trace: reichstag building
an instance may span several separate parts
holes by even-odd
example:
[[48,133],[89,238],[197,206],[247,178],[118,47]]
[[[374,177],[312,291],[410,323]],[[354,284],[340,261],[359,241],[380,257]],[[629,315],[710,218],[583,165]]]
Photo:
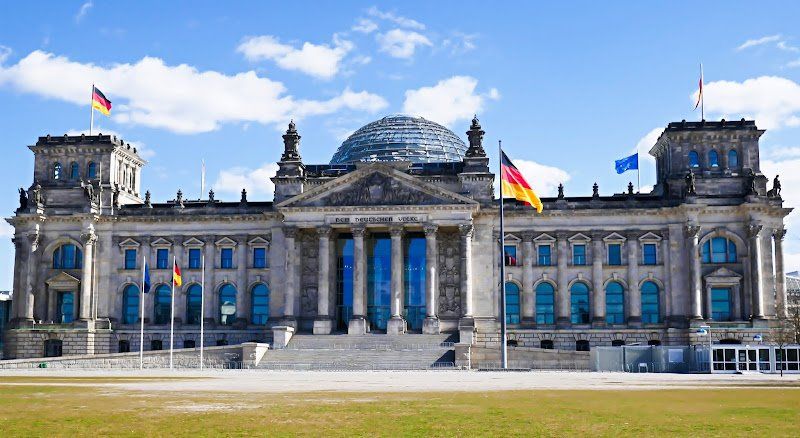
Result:
[[[40,137],[29,149],[36,155],[31,186],[20,190],[20,207],[7,221],[14,227],[15,259],[12,320],[5,334],[6,358],[138,351],[140,314],[144,314],[144,350],[169,348],[172,256],[183,270],[183,285],[175,291],[175,346],[186,348],[199,346],[199,321],[205,321],[205,345],[231,345],[250,341],[271,342],[273,326],[292,326],[300,333],[342,336],[370,333],[379,336],[452,333],[463,344],[498,342],[501,280],[506,290],[509,340],[521,346],[582,351],[601,344],[684,345],[707,341],[695,333],[700,325],[712,325],[714,337],[723,342],[738,342],[768,331],[786,304],[782,243],[785,233],[780,184],[762,175],[759,160],[760,131],[754,121],[670,122],[650,151],[656,160],[657,182],[650,193],[634,193],[633,187],[611,196],[600,195],[596,183],[590,196],[568,196],[560,186],[557,197],[543,198],[543,214],[510,198],[505,200],[505,236],[499,236],[499,201],[492,190],[497,176],[483,146],[484,131],[476,117],[462,138],[441,125],[418,117],[389,116],[363,126],[343,143],[328,164],[306,164],[301,157],[300,134],[293,122],[285,131],[273,199],[251,199],[244,189],[238,202],[219,201],[211,191],[205,200],[187,200],[179,190],[174,199],[162,203],[152,199],[140,174],[145,162],[134,146],[109,135]],[[142,257],[149,259],[152,286],[140,309]],[[501,259],[506,265],[506,278],[499,278]]]

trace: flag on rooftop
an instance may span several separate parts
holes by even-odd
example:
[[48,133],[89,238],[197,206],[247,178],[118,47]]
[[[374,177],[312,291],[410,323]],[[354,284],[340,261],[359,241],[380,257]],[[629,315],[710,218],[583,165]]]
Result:
[[92,99],[92,107],[108,117],[112,106],[110,99],[109,101],[105,96],[100,90],[93,86]]
[[507,194],[527,205],[535,207],[538,213],[542,213],[543,205],[540,199],[516,167],[501,149],[501,183],[503,190],[504,197]]
[[617,173],[621,174],[629,170],[638,170],[638,153],[635,154],[615,161],[615,168]]

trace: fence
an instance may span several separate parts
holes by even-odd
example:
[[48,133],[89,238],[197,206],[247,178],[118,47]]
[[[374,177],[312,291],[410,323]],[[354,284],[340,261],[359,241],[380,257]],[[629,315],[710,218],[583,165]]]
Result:
[[631,346],[609,347],[594,347],[590,354],[591,369],[595,371],[642,372],[650,372],[687,373],[708,371],[708,346],[694,345],[696,346]]

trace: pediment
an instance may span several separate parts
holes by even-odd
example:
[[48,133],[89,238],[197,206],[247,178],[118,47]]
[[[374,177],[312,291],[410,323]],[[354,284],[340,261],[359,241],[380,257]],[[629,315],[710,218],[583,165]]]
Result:
[[514,244],[518,243],[522,241],[522,239],[521,239],[515,235],[508,233],[510,234],[506,234],[504,238],[504,242]]
[[590,237],[582,233],[578,233],[568,238],[568,241],[573,242],[587,242],[591,240]]
[[420,180],[383,163],[375,163],[369,165],[289,199],[278,205],[278,207],[347,207],[352,206],[451,205],[478,206],[477,202],[469,198]]
[[742,277],[741,275],[725,267],[721,267],[705,276],[706,279],[741,279]]
[[551,243],[556,241],[556,239],[548,234],[547,233],[543,233],[533,239],[535,241],[533,242],[542,243]]
[[155,247],[162,246],[171,246],[172,242],[164,238],[160,237],[156,238],[152,243],[151,241],[151,246]]
[[614,232],[603,238],[604,242],[622,242],[627,241],[625,237],[615,232]]
[[204,246],[204,242],[194,237],[191,237],[191,238],[183,242],[183,246],[188,247],[200,247]]
[[652,232],[647,232],[638,239],[641,241],[661,241],[662,237]]
[[68,289],[77,287],[81,281],[79,279],[63,271],[62,271],[50,278],[45,281],[48,286],[55,289]]
[[138,248],[141,244],[135,240],[131,238],[127,238],[125,239],[119,243],[119,246],[125,248]]
[[223,237],[215,242],[216,247],[217,246],[228,246],[228,247],[237,245],[237,242],[227,237]]
[[260,236],[258,236],[248,241],[247,243],[252,246],[264,246],[269,245],[270,241]]

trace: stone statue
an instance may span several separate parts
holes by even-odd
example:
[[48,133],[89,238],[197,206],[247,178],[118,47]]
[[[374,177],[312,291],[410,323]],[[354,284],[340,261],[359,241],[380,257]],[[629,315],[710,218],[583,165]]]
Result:
[[176,197],[175,203],[177,207],[182,208],[184,207],[183,199],[183,195],[182,190],[179,189],[177,192]]
[[593,197],[599,197],[599,187],[597,183],[595,182],[593,185]]
[[563,183],[559,183],[558,188],[558,199],[564,199],[564,188]]
[[696,195],[696,179],[694,173],[690,171],[686,176],[686,190],[688,195]]
[[25,188],[19,188],[19,206],[18,211],[23,211],[27,210],[28,206],[28,201],[27,192],[23,189]]
[[628,187],[628,194],[630,195],[634,194],[634,187],[632,183],[633,182],[629,182]]
[[114,190],[112,194],[112,204],[114,208],[118,208],[120,207],[119,196],[120,191],[118,185]]
[[758,192],[756,184],[756,177],[754,173],[750,173],[752,174],[749,177],[749,191],[748,195],[758,196]]
[[42,186],[37,183],[34,187],[32,191],[33,191],[33,200],[34,204],[38,207],[42,207],[44,205],[42,193]]
[[147,190],[145,194],[145,208],[152,208],[151,198],[151,194],[149,190]]
[[208,196],[208,200],[210,204],[211,203],[215,202],[215,194],[212,188],[209,192]]
[[768,190],[767,196],[770,197],[780,198],[781,196],[781,184],[779,180],[779,175],[776,175],[773,181],[773,187],[769,192]]
[[248,202],[247,199],[247,192],[245,188],[243,188],[241,194],[240,204],[245,204]]
[[88,200],[89,200],[90,204],[95,202],[95,197],[94,188],[92,184],[90,183],[86,183],[81,180],[80,183]]

